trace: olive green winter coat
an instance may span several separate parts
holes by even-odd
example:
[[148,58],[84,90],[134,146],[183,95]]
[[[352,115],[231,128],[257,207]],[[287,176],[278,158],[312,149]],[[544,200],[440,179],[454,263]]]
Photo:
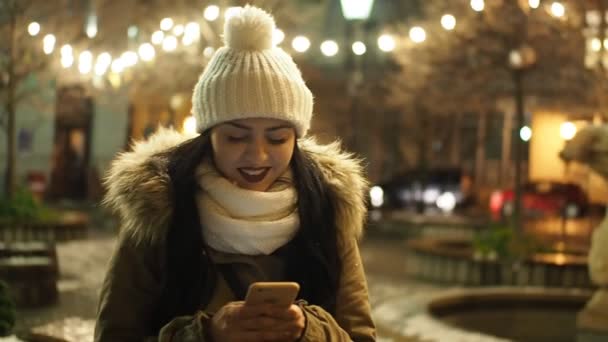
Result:
[[[122,224],[115,252],[111,259],[100,297],[95,334],[95,342],[152,341],[209,341],[204,324],[220,307],[236,298],[226,282],[220,275],[210,302],[191,316],[177,317],[157,332],[152,326],[158,302],[166,280],[164,239],[171,218],[170,183],[165,161],[159,154],[185,141],[187,137],[173,131],[162,130],[147,141],[137,144],[132,151],[121,155],[113,164],[107,179],[108,190],[105,201],[120,214]],[[341,152],[337,144],[321,145],[310,139],[298,141],[300,149],[311,157],[324,176],[323,182],[330,191],[334,206],[342,268],[334,316],[318,306],[301,304],[307,320],[301,341],[375,341],[375,328],[370,313],[367,285],[357,243],[361,233],[366,210],[365,199],[367,183],[363,177],[359,163],[349,155]],[[267,256],[246,256],[214,252],[211,258],[215,264],[230,263],[242,282],[282,280],[284,262],[279,251]]]

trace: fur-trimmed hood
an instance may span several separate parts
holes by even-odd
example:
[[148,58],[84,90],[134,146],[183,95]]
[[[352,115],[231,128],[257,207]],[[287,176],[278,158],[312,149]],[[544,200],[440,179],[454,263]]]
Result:
[[[114,161],[104,181],[107,192],[103,203],[121,216],[123,232],[132,236],[137,243],[149,243],[164,238],[172,213],[171,188],[166,157],[161,157],[161,153],[190,139],[195,136],[182,134],[172,130],[162,129],[146,141],[134,143],[132,151],[120,154]],[[335,201],[336,219],[341,241],[350,236],[360,238],[366,213],[366,195],[368,184],[364,177],[360,160],[354,158],[351,154],[343,152],[337,142],[326,145],[319,145],[312,137],[298,140],[299,148],[315,161],[324,176],[324,182],[328,187]]]

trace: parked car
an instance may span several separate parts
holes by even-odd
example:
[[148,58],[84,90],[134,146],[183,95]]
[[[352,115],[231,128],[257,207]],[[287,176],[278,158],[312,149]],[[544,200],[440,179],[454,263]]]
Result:
[[[524,184],[522,188],[522,210],[524,215],[531,216],[559,215],[570,218],[582,216],[587,210],[589,206],[589,201],[587,196],[583,189],[578,185],[573,183],[565,183],[553,181],[537,181]],[[499,219],[511,216],[514,209],[514,199],[515,197],[513,189],[506,189],[493,192],[490,198],[490,211],[494,219]]]
[[380,183],[370,189],[370,202],[373,207],[379,209],[401,209],[419,212],[435,211],[450,212],[469,203],[470,199],[468,190],[470,182],[460,169],[433,169],[429,170],[412,170],[398,175],[385,182]]

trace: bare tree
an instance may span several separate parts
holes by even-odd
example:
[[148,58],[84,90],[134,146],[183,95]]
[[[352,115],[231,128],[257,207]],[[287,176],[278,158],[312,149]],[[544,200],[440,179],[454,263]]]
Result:
[[[140,63],[123,74],[123,81],[127,83],[131,97],[137,97],[143,101],[147,98],[161,98],[159,102],[164,103],[169,112],[173,111],[169,103],[172,96],[178,94],[185,98],[190,94],[194,85],[209,59],[208,49],[214,50],[222,46],[222,33],[224,20],[220,19],[210,22],[202,19],[203,9],[199,1],[185,0],[169,2],[142,3],[130,1],[128,5],[124,2],[105,0],[110,4],[99,10],[107,13],[103,17],[113,18],[117,13],[131,13],[131,15],[121,16],[122,22],[118,26],[113,19],[109,32],[104,32],[104,36],[110,40],[121,32],[126,32],[129,26],[136,26],[141,34],[127,46],[122,46],[122,51],[138,49],[137,44],[150,41],[150,35],[159,28],[159,21],[165,17],[173,18],[176,24],[197,23],[200,28],[200,39],[190,46],[182,46],[169,54],[158,47],[153,63]],[[229,5],[234,6],[250,4],[263,8],[273,14],[278,27],[288,33],[310,21],[321,13],[327,0],[304,0],[294,1],[256,0],[254,1],[221,1],[217,3],[224,11]],[[116,10],[117,2],[124,9]],[[175,118],[170,122],[175,123]]]
[[[57,71],[57,58],[43,52],[41,38],[42,34],[32,38],[28,33],[29,22],[38,21],[41,25],[44,33],[54,33],[58,42],[69,42],[77,50],[107,51],[113,56],[119,56],[126,51],[136,51],[140,43],[149,42],[151,33],[157,30],[160,19],[166,16],[171,16],[180,21],[195,21],[201,24],[201,38],[199,43],[188,49],[182,49],[170,54],[157,53],[154,63],[141,63],[122,74],[122,80],[127,86],[131,95],[147,97],[180,93],[189,93],[207,61],[203,56],[204,47],[221,47],[221,20],[214,23],[203,21],[200,1],[180,0],[169,2],[153,2],[106,0],[91,2],[94,8],[87,8],[85,4],[55,0],[44,1],[28,0],[0,0],[0,35],[3,45],[0,49],[0,124],[6,133],[6,151],[7,159],[3,193],[8,197],[12,196],[16,186],[16,148],[15,143],[16,117],[20,104],[33,102],[31,94],[36,94],[40,89],[24,86],[28,79],[48,71],[52,74]],[[279,26],[287,30],[307,22],[320,13],[325,5],[325,0],[303,0],[295,1],[257,0],[250,3],[273,12]],[[84,24],[89,13],[96,13],[101,28],[94,38],[90,39],[85,35]],[[127,38],[127,30],[135,26],[140,33],[137,37]],[[236,2],[220,1],[219,5],[240,5]]]
[[[546,4],[538,8],[530,8],[528,1],[516,0],[486,1],[484,11],[476,12],[471,9],[469,1],[456,0],[448,2],[425,1],[422,8],[424,16],[418,21],[394,27],[399,37],[407,37],[409,29],[414,25],[421,25],[426,31],[426,41],[416,44],[408,38],[402,38],[397,45],[401,47],[395,54],[396,62],[401,66],[401,72],[387,80],[392,95],[390,101],[415,114],[418,128],[407,133],[423,150],[430,136],[425,128],[426,120],[436,120],[437,114],[461,112],[487,113],[496,111],[496,103],[503,98],[514,98],[517,104],[516,126],[523,126],[524,97],[533,96],[542,103],[564,106],[588,105],[594,102],[591,90],[595,85],[592,75],[584,66],[585,42],[583,34],[585,2],[575,1],[563,2],[566,8],[566,16],[551,15]],[[454,30],[446,30],[439,24],[442,16],[449,13],[457,19]],[[516,161],[521,160],[522,150],[521,142],[517,142],[515,151]],[[516,184],[521,178],[520,164],[516,162]]]
[[16,184],[15,166],[16,162],[15,134],[16,126],[16,115],[18,106],[36,92],[37,89],[24,85],[28,78],[44,70],[48,64],[48,58],[44,55],[41,45],[32,43],[28,36],[27,28],[32,18],[44,18],[51,12],[53,1],[42,2],[31,0],[0,0],[0,36],[4,46],[0,50],[0,98],[2,98],[2,107],[0,111],[0,123],[6,134],[6,153],[7,157],[4,184],[4,195],[10,198],[14,192]]

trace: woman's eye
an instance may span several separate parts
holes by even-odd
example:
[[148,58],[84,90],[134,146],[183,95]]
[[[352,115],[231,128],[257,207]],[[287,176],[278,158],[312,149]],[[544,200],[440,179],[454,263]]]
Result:
[[268,140],[271,144],[275,145],[279,145],[284,143],[288,140],[285,138],[268,138]]
[[247,137],[245,136],[228,136],[228,141],[231,142],[240,142],[244,141]]

